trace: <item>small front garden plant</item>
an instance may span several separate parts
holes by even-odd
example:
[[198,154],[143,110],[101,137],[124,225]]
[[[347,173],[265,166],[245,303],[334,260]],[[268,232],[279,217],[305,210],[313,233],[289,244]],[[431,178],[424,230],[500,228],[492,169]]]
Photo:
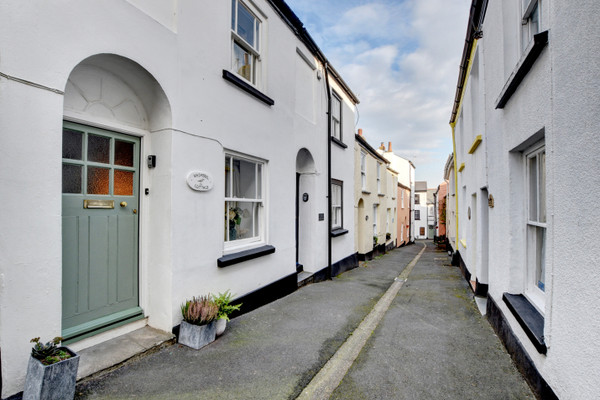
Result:
[[219,307],[210,296],[200,296],[198,297],[194,297],[181,305],[181,310],[184,321],[194,325],[198,325],[200,326],[208,324],[217,318],[219,314]]
[[45,344],[41,342],[39,337],[36,338],[30,340],[31,343],[35,343],[32,349],[31,355],[35,358],[39,360],[45,365],[49,365],[68,359],[72,357],[72,355],[57,346],[62,342],[62,337],[55,337],[53,340],[46,343]]
[[218,307],[218,319],[224,319],[229,322],[229,315],[234,312],[240,310],[242,303],[234,305],[231,304],[233,298],[233,294],[228,290],[224,292],[217,295],[212,294],[211,297],[213,301]]

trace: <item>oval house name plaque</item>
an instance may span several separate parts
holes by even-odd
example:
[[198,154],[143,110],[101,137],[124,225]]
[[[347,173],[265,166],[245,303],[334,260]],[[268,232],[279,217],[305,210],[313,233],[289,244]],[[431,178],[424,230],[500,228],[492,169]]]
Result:
[[188,174],[187,179],[187,183],[190,188],[196,191],[210,191],[213,187],[213,181],[211,176],[207,173],[199,171],[193,171]]

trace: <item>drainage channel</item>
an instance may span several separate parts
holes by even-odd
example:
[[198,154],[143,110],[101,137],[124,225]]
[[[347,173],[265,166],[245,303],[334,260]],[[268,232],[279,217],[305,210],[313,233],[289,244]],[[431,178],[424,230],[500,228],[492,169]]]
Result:
[[423,248],[395,280],[385,293],[376,304],[371,311],[332,357],[315,376],[297,398],[299,400],[322,400],[329,399],[330,396],[340,383],[358,356],[364,346],[372,334],[375,330],[401,288],[426,248],[425,242]]

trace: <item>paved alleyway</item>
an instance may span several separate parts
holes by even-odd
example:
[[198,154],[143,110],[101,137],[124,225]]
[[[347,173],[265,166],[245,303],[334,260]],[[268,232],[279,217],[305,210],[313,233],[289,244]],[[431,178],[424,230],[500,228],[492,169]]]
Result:
[[[349,337],[398,276],[423,248],[423,241],[414,245],[395,250],[378,259],[329,281],[310,285],[280,300],[232,320],[223,336],[199,352],[176,344],[131,363],[107,375],[78,385],[77,398],[86,399],[292,399],[297,397]],[[478,313],[467,286],[458,269],[448,266],[449,258],[428,242],[427,247],[358,357],[330,398],[341,399],[525,399],[533,397],[486,320]]]

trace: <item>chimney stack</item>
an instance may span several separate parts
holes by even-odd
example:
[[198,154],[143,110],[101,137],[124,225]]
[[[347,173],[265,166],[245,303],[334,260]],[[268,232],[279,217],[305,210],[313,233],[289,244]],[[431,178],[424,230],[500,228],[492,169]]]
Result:
[[358,128],[358,135],[362,137],[363,135],[363,131],[361,127],[359,130]]
[[385,151],[385,147],[384,142],[381,142],[381,144],[379,148],[381,150]]
[[392,152],[392,142],[390,142],[392,141],[388,142],[388,152]]

